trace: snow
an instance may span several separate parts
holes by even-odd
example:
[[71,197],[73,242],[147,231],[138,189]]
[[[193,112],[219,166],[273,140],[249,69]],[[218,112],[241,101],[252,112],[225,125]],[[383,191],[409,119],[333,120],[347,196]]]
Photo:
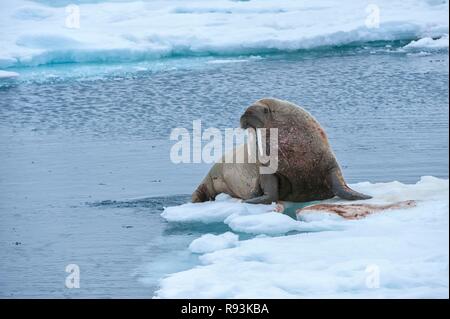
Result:
[[331,216],[330,218],[325,218],[319,221],[306,224],[295,220],[286,215],[274,212],[255,215],[232,215],[225,220],[225,223],[234,231],[247,233],[275,235],[287,233],[291,231],[321,231],[333,229],[340,229],[346,226]]
[[203,235],[199,238],[195,239],[189,246],[189,250],[194,253],[206,253],[211,252],[222,249],[230,248],[236,246],[239,240],[239,236],[231,232],[227,232],[220,235],[207,234]]
[[[255,234],[268,234],[272,235],[283,234],[293,231],[310,231],[336,230],[344,228],[350,223],[335,215],[311,213],[302,214],[301,221],[295,220],[286,215],[274,212],[275,205],[258,205],[246,204],[225,194],[220,194],[215,201],[200,203],[188,203],[178,206],[165,208],[161,216],[169,222],[200,222],[204,223],[223,222],[229,226],[233,231]],[[403,184],[399,182],[381,183],[374,184],[367,182],[350,185],[356,190],[373,196],[371,200],[355,201],[351,203],[388,204],[408,200],[429,201],[441,196],[441,189],[447,187],[447,182],[430,176],[424,176],[415,184]],[[344,204],[349,202],[338,198],[322,201],[326,203]],[[310,221],[304,224],[302,221]]]
[[[360,183],[351,186],[374,196],[372,203],[387,203],[408,199],[417,200],[417,206],[409,209],[390,210],[355,221],[333,218],[316,219],[310,222],[296,221],[278,213],[269,213],[262,208],[252,214],[240,214],[244,209],[224,220],[234,230],[271,234],[275,227],[280,232],[294,229],[302,231],[302,225],[309,225],[310,231],[277,237],[259,236],[233,244],[232,248],[221,248],[208,246],[210,252],[200,256],[200,265],[188,270],[172,274],[162,279],[155,297],[164,298],[381,298],[448,298],[449,294],[449,254],[449,180],[426,176],[415,184],[405,184],[397,182],[383,183]],[[228,198],[223,198],[222,204],[227,203],[235,208],[244,204],[233,202]],[[212,203],[201,204],[202,214],[206,214],[205,206]],[[206,220],[190,212],[191,218]],[[329,201],[342,202],[335,199]]]
[[411,41],[408,45],[404,46],[404,49],[411,50],[424,49],[433,50],[437,50],[448,49],[449,47],[449,38],[448,34],[436,39],[429,37],[427,37],[423,38],[416,41]]
[[165,219],[170,222],[200,222],[205,223],[222,222],[229,216],[235,214],[243,215],[252,214],[258,214],[264,212],[271,212],[275,206],[273,205],[256,205],[241,203],[240,200],[232,198],[225,194],[221,194],[216,197],[216,200],[212,202],[196,203],[188,203],[174,207],[166,207],[161,215]]
[[[222,0],[185,2],[180,0],[162,1],[123,1],[83,3],[75,7],[66,7],[55,1],[36,2],[21,0],[0,2],[0,28],[2,32],[0,39],[0,68],[70,62],[120,62],[149,60],[172,55],[249,54],[279,50],[288,51],[377,40],[412,39],[430,37],[440,37],[448,33],[448,2],[417,0],[394,1],[380,0],[376,2],[379,10],[379,25],[371,23],[374,11],[369,2],[348,0],[336,2],[324,0],[307,3],[291,0],[269,1],[232,1]],[[79,28],[76,22],[79,8]]]

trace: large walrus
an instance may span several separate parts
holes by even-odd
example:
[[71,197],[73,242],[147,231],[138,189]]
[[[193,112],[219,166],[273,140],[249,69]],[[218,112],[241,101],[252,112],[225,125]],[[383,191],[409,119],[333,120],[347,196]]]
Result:
[[[304,202],[327,199],[337,196],[344,199],[351,200],[369,199],[371,197],[352,190],[345,182],[340,168],[323,129],[314,117],[302,108],[290,102],[271,98],[266,98],[257,101],[246,109],[240,120],[241,127],[245,129],[278,128],[278,170],[273,174],[261,174],[259,169],[260,163],[216,163],[192,195],[192,202],[201,202],[214,199],[217,194],[224,193],[244,200],[248,203],[262,203],[267,204],[281,200],[293,202]],[[235,148],[234,153],[247,152],[247,145]]]

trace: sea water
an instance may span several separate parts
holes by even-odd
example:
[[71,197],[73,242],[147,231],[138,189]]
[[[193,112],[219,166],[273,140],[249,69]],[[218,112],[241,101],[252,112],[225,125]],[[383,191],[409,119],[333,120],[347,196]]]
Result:
[[[251,102],[263,97],[275,97],[289,100],[301,105],[313,114],[326,130],[348,183],[397,181],[415,184],[423,174],[448,179],[448,54],[444,52],[422,55],[396,51],[384,43],[321,51],[218,58],[204,57],[161,60],[159,69],[82,77],[81,69],[111,68],[111,65],[89,65],[78,68],[72,65],[48,66],[21,71],[24,79],[5,83],[0,87],[0,155],[0,220],[0,296],[8,297],[152,297],[158,288],[159,280],[168,274],[191,268],[198,264],[198,258],[187,249],[191,241],[207,233],[220,234],[231,229],[223,223],[168,223],[160,215],[164,208],[188,202],[192,192],[210,168],[208,164],[173,164],[168,154],[174,142],[169,140],[170,131],[177,126],[192,129],[192,120],[201,119],[204,127],[238,127],[240,115]],[[65,284],[67,264],[77,264],[80,269],[80,289],[68,289]],[[70,74],[66,77],[44,78],[48,71]],[[241,239],[252,237],[241,232]],[[135,67],[124,63],[123,68]]]

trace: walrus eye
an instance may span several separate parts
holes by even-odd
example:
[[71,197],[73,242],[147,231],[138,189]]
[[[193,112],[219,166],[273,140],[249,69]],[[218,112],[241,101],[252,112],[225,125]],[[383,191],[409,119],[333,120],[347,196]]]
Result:
[[269,111],[267,108],[264,108],[264,112],[266,115]]

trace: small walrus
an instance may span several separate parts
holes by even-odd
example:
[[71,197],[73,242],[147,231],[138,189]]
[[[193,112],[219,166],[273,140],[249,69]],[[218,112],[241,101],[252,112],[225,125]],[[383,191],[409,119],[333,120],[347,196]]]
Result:
[[[237,198],[242,198],[246,203],[267,204],[280,200],[294,202],[306,202],[327,199],[337,196],[344,199],[353,200],[369,199],[372,197],[352,190],[345,182],[340,168],[323,129],[314,117],[304,109],[290,102],[272,98],[266,98],[257,101],[248,107],[240,119],[241,128],[245,129],[278,128],[278,168],[274,174],[260,174],[261,162],[251,163],[227,163],[221,162],[215,164],[192,195],[192,202],[201,202],[212,200],[220,193],[225,193]],[[244,145],[232,150],[236,154],[242,152],[247,153],[248,146]]]

